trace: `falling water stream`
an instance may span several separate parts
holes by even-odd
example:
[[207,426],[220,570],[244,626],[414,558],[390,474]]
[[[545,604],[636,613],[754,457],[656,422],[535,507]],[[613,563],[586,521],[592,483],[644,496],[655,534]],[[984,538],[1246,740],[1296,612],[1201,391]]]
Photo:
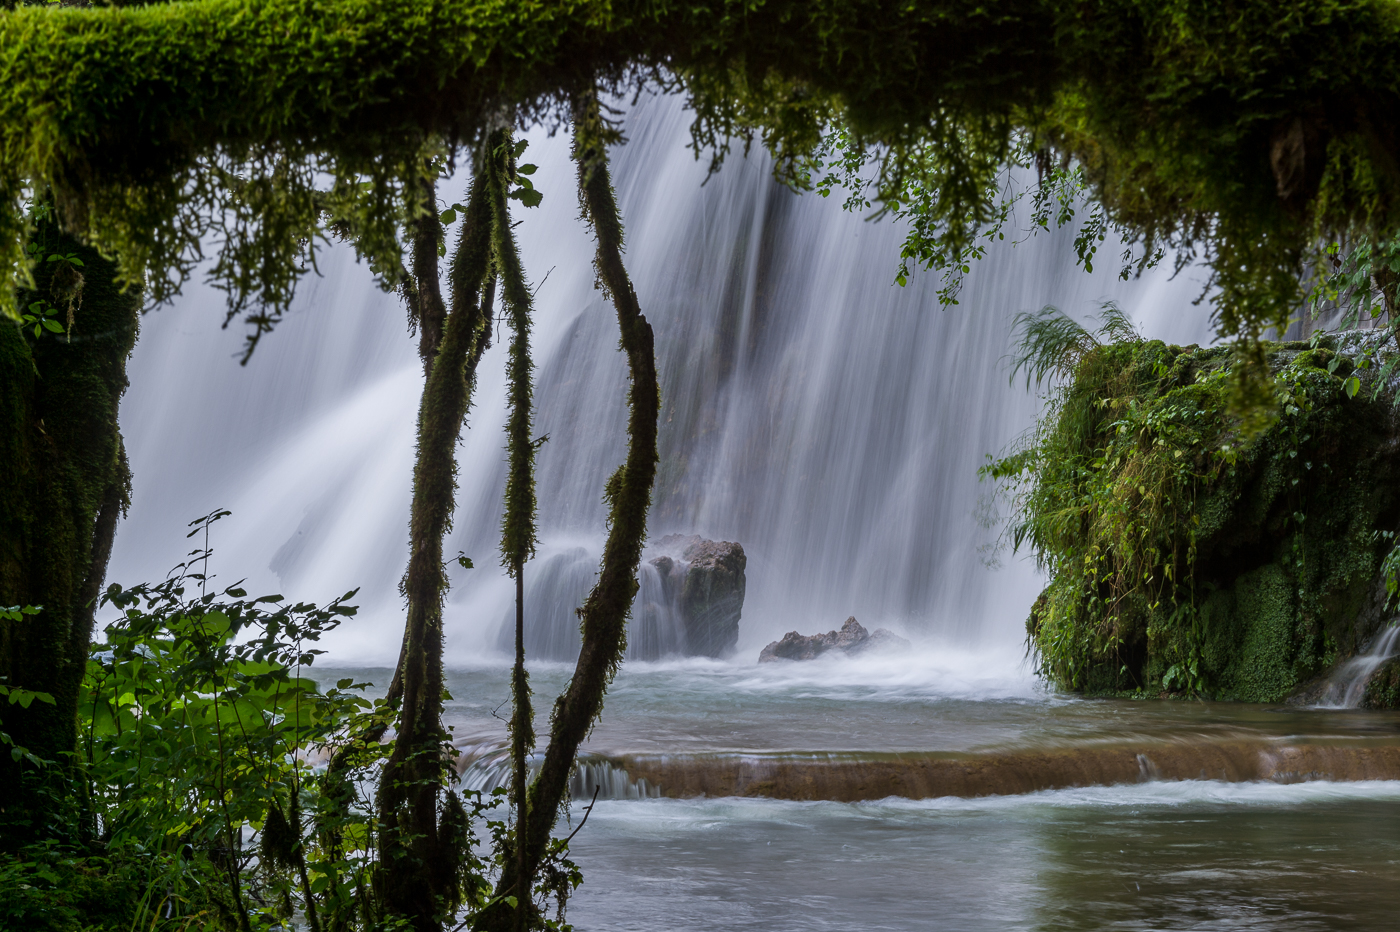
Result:
[[[748,587],[736,656],[723,661],[667,656],[678,642],[672,620],[622,668],[574,791],[603,798],[573,847],[587,878],[570,917],[579,929],[758,929],[1283,928],[1366,928],[1376,900],[1357,892],[1394,885],[1396,782],[1307,783],[1309,762],[1341,741],[1365,749],[1394,745],[1400,718],[1181,703],[1094,703],[1047,694],[1025,662],[1023,618],[1041,583],[1026,558],[998,550],[995,510],[976,468],[1031,426],[1039,400],[1006,377],[1013,315],[1052,303],[1083,320],[1109,299],[1128,309],[1147,335],[1185,344],[1211,339],[1197,277],[1156,272],[1119,282],[1110,242],[1092,275],[1076,268],[1070,234],[994,243],[969,277],[958,307],[938,309],[934,273],[892,285],[902,229],[842,212],[838,199],[795,195],[774,182],[764,156],[731,157],[715,176],[685,147],[689,114],[671,98],[642,100],[614,157],[632,276],[656,335],[663,396],[661,462],[649,531],[742,542],[748,556]],[[213,572],[254,590],[321,602],[358,586],[361,611],[328,642],[329,662],[383,686],[399,645],[415,412],[422,376],[399,300],[380,291],[347,249],[333,247],[283,323],[240,368],[241,331],[223,329],[220,296],[200,286],[144,321],[121,419],[136,478],[130,517],[120,528],[110,576],[125,583],[160,577],[187,552],[184,523],[219,506],[234,513],[215,528]],[[528,155],[546,199],[517,229],[537,294],[537,385],[541,548],[526,570],[529,644],[540,708],[563,684],[578,640],[572,610],[591,583],[604,535],[603,482],[623,457],[625,372],[610,308],[593,286],[592,245],[578,217],[565,138],[533,133]],[[500,636],[512,590],[496,557],[505,464],[503,360],[499,341],[482,362],[478,394],[459,448],[458,510],[446,553],[471,556],[475,570],[453,568],[445,624],[452,724],[470,784],[490,786],[508,690]],[[929,800],[861,796],[858,772],[824,800],[730,798],[726,792],[764,794],[752,773],[819,759],[896,772],[913,759],[938,761],[944,782],[981,767],[1026,774],[1036,792],[978,800],[948,783]],[[899,656],[787,666],[754,663],[760,647],[790,630],[829,630],[850,615],[906,636],[913,646]],[[1034,782],[1054,754],[1093,754],[1104,774],[1129,767],[1121,787]],[[1220,752],[1207,765],[1172,750],[1204,739]],[[676,798],[681,780],[721,780],[705,797]],[[445,203],[461,197],[461,181],[444,185]]]

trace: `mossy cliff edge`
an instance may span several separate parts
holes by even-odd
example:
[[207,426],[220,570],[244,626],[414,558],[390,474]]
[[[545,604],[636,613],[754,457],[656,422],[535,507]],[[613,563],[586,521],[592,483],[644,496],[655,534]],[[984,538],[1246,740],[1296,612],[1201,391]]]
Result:
[[1379,348],[1377,339],[1360,334],[1264,347],[1279,404],[1276,418],[1250,440],[1229,407],[1235,364],[1230,349],[1173,346],[1131,337],[1104,344],[1061,317],[1051,359],[1030,359],[1046,349],[1026,344],[1032,372],[1060,371],[1063,384],[1051,394],[1046,416],[1021,448],[986,468],[988,475],[1010,481],[1018,514],[1011,531],[1016,544],[1030,544],[1051,580],[1032,608],[1027,625],[1030,645],[1049,681],[1062,688],[1092,693],[1187,694],[1247,701],[1278,701],[1362,648],[1388,618],[1384,567],[1400,517],[1400,428],[1391,393],[1370,365]]

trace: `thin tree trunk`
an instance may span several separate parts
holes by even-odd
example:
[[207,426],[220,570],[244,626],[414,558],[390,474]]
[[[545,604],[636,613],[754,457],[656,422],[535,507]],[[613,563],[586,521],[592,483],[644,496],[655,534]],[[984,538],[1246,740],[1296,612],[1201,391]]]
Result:
[[[627,617],[637,589],[637,577],[658,457],[656,443],[660,397],[654,359],[654,338],[622,263],[623,231],[608,172],[605,146],[609,133],[600,119],[596,97],[589,95],[576,106],[574,155],[578,163],[580,202],[597,238],[596,267],[600,282],[614,303],[631,380],[628,454],[625,464],[609,479],[604,493],[610,505],[609,530],[598,580],[579,612],[582,622],[582,648],[571,682],[554,706],[550,739],[541,770],[530,789],[530,813],[524,864],[508,860],[497,885],[497,895],[529,888],[548,847],[550,835],[567,792],[579,748],[601,710],[605,692],[624,656]],[[503,930],[510,928],[510,914],[500,907],[484,912],[477,924],[480,929]]]
[[[447,312],[442,295],[439,277],[438,247],[442,241],[443,231],[437,210],[435,183],[424,179],[421,183],[421,195],[426,207],[425,213],[410,224],[412,235],[412,257],[414,286],[409,315],[419,330],[419,352],[426,376],[430,375],[440,349]],[[473,285],[473,292],[480,284],[479,280]],[[469,300],[475,301],[475,293]]]
[[[508,132],[493,133],[489,145],[489,180],[495,251],[501,278],[504,303],[513,331],[508,364],[509,401],[508,446],[510,469],[506,486],[502,544],[503,560],[516,585],[515,661],[512,676],[513,714],[511,724],[512,750],[512,796],[516,811],[516,830],[513,842],[514,861],[521,876],[525,876],[526,846],[523,842],[529,822],[528,756],[535,743],[530,687],[524,661],[524,564],[534,554],[536,538],[536,500],[534,478],[535,443],[532,437],[532,364],[529,345],[532,299],[511,226],[508,195],[513,173],[513,142]],[[514,929],[523,932],[529,926],[533,908],[531,887],[526,884],[515,890]]]
[[[450,526],[455,500],[455,447],[469,404],[474,375],[467,365],[480,358],[478,347],[485,338],[485,311],[476,299],[490,262],[490,221],[480,178],[470,196],[453,271],[465,286],[457,290],[453,307],[443,315],[442,335],[426,379],[420,408],[410,532],[410,560],[403,587],[408,604],[405,643],[396,677],[401,683],[402,697],[395,747],[381,775],[378,798],[381,863],[376,878],[377,895],[387,914],[407,917],[418,932],[434,932],[441,928],[441,879],[434,866],[438,860],[438,803],[445,775],[441,707],[443,684],[441,614],[446,583],[441,544]],[[420,301],[441,301],[437,281],[437,237],[416,235],[414,264]],[[436,223],[436,203],[428,191],[431,223]],[[425,311],[420,302],[420,327],[436,311]]]

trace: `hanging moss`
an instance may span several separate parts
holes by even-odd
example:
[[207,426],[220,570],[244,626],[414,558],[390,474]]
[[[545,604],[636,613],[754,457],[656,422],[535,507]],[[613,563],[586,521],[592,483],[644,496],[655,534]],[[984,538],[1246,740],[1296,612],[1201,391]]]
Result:
[[1052,395],[1048,413],[1026,446],[989,468],[992,474],[1013,483],[1018,511],[1013,537],[1031,546],[1051,577],[1028,622],[1028,632],[1045,674],[1060,687],[1091,692],[1179,692],[1255,701],[1275,701],[1360,647],[1379,622],[1378,585],[1382,557],[1392,548],[1400,513],[1396,464],[1389,452],[1398,435],[1389,393],[1376,391],[1370,370],[1353,374],[1353,362],[1329,336],[1317,348],[1305,343],[1264,345],[1280,413],[1268,428],[1249,440],[1228,404],[1236,358],[1223,348],[1204,349],[1131,339],[1100,346],[1090,337],[1067,360],[1067,382]]
[[[730,136],[761,137],[796,182],[824,127],[840,121],[859,145],[882,145],[885,181],[911,175],[938,186],[940,218],[972,231],[996,209],[988,194],[1014,139],[1084,164],[1112,220],[1146,242],[1206,255],[1219,275],[1222,331],[1254,336],[1292,311],[1301,259],[1319,238],[1366,231],[1384,238],[1400,226],[1400,80],[1392,64],[1400,50],[1400,9],[1388,0],[1100,0],[1071,4],[1031,0],[802,0],[709,0],[686,3],[470,0],[190,0],[136,7],[26,7],[0,14],[0,202],[12,206],[28,186],[53,185],[66,224],[119,259],[129,281],[147,280],[160,299],[193,270],[204,242],[223,242],[213,277],[230,291],[235,312],[254,301],[254,336],[275,323],[327,221],[354,226],[360,248],[391,285],[402,268],[399,232],[410,218],[425,140],[478,142],[503,113],[525,120],[561,118],[573,96],[601,79],[619,87],[649,80],[686,90],[696,115],[695,139],[701,147],[722,147]],[[17,283],[27,276],[19,214],[0,209],[0,268]]]
[[[582,645],[572,678],[553,706],[549,741],[539,772],[529,789],[528,823],[519,857],[506,861],[495,889],[497,902],[474,919],[473,929],[503,932],[515,927],[516,913],[502,905],[499,898],[532,889],[541,866],[560,849],[550,841],[552,832],[567,795],[579,748],[601,714],[605,695],[625,652],[627,619],[638,588],[637,578],[657,464],[657,426],[660,402],[652,328],[643,313],[623,262],[623,228],[608,169],[606,144],[618,141],[618,132],[601,118],[595,92],[580,95],[575,107],[573,155],[577,163],[579,204],[596,237],[598,284],[613,301],[630,378],[627,458],[605,485],[604,498],[609,507],[608,532],[598,579],[580,609]],[[560,883],[555,892],[565,896],[567,886]]]
[[[376,899],[386,914],[406,918],[418,932],[435,932],[461,896],[451,858],[443,852],[438,809],[447,775],[445,750],[448,736],[443,726],[442,604],[447,585],[442,556],[442,539],[450,531],[456,488],[455,449],[471,399],[475,365],[487,336],[487,308],[478,300],[490,266],[491,216],[485,184],[479,176],[472,186],[453,262],[453,307],[432,309],[430,315],[443,321],[420,401],[410,525],[410,557],[402,588],[408,604],[404,643],[394,683],[402,693],[396,740],[378,783],[377,802],[382,862],[374,877]],[[416,294],[442,304],[438,291],[437,234],[417,238],[430,255],[416,257],[415,267],[434,280],[431,289],[419,284]]]
[[532,924],[534,909],[526,840],[529,825],[528,756],[535,746],[531,692],[525,662],[524,633],[524,565],[535,553],[536,538],[535,441],[533,437],[533,364],[529,340],[532,324],[532,297],[516,244],[509,209],[510,186],[518,180],[516,158],[526,143],[517,144],[509,132],[499,131],[489,136],[486,149],[488,187],[493,225],[493,242],[501,279],[503,297],[512,332],[507,365],[509,419],[507,425],[509,468],[506,487],[501,547],[503,562],[515,583],[515,656],[511,684],[513,711],[510,727],[512,751],[511,798],[515,808],[515,829],[507,856],[515,865],[516,876],[527,878],[515,891],[515,928],[522,932]]

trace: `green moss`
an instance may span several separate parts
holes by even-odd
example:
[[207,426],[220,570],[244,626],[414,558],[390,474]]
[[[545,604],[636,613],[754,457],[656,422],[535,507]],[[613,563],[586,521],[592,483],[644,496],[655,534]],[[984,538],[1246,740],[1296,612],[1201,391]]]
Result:
[[1297,608],[1293,580],[1276,564],[1269,564],[1235,580],[1235,650],[1223,652],[1231,660],[1219,677],[1222,689],[1235,698],[1246,701],[1263,702],[1282,699],[1294,686],[1296,681],[1292,661],[1295,650],[1294,631]]
[[1335,346],[1266,343],[1266,359],[1277,401],[1277,416],[1261,434],[1244,436],[1229,408],[1235,356],[1134,340],[1102,345],[1084,339],[1029,446],[991,467],[992,474],[1012,481],[1019,513],[1014,537],[1030,545],[1051,576],[1027,627],[1046,676],[1062,687],[1092,692],[1135,690],[1181,692],[1252,701],[1276,701],[1356,647],[1370,634],[1366,606],[1400,517],[1389,395],[1373,393],[1374,377],[1362,370],[1363,390],[1349,397],[1339,373],[1351,371]]
[[[136,290],[123,291],[115,284],[116,265],[58,231],[52,222],[39,222],[34,238],[43,255],[76,253],[80,258],[85,281],[66,336],[22,330],[0,321],[0,449],[10,473],[0,490],[0,604],[42,606],[42,611],[24,621],[0,625],[0,673],[9,684],[52,694],[57,703],[3,709],[4,731],[42,758],[59,761],[76,746],[76,703],[91,634],[92,612],[105,570],[117,513],[126,503],[128,478],[117,423],[118,402],[126,387],[125,362],[135,341],[140,295]],[[0,830],[13,815],[43,820],[46,805],[27,807],[21,793],[0,800]],[[57,266],[46,261],[32,291],[21,296],[24,303],[54,300],[51,278]],[[20,785],[20,764],[0,754],[0,785]]]
[[[990,198],[1014,141],[1081,162],[1113,221],[1149,246],[1177,246],[1207,257],[1216,269],[1222,330],[1253,336],[1285,320],[1296,304],[1300,258],[1325,236],[1364,232],[1385,238],[1400,226],[1400,176],[1393,170],[1391,130],[1400,109],[1400,11],[1388,0],[1089,1],[1071,4],[1026,0],[695,0],[685,3],[613,0],[189,0],[136,6],[29,5],[0,15],[0,203],[52,184],[71,227],[118,256],[129,281],[149,280],[156,297],[168,296],[198,260],[200,243],[222,242],[214,276],[230,288],[236,309],[255,301],[254,327],[261,333],[287,304],[328,206],[388,279],[401,267],[398,232],[426,154],[441,153],[448,140],[474,141],[511,109],[527,120],[561,115],[570,96],[602,79],[620,86],[647,74],[689,95],[702,148],[760,135],[786,170],[800,166],[830,124],[841,122],[861,147],[882,146],[885,181],[912,176],[940,194],[930,221],[969,243],[998,207]],[[18,283],[27,277],[19,215],[0,209],[0,271]],[[333,179],[329,197],[314,188]]]
[[1372,709],[1400,709],[1400,657],[1386,662],[1374,672],[1367,682],[1361,701],[1361,707]]

